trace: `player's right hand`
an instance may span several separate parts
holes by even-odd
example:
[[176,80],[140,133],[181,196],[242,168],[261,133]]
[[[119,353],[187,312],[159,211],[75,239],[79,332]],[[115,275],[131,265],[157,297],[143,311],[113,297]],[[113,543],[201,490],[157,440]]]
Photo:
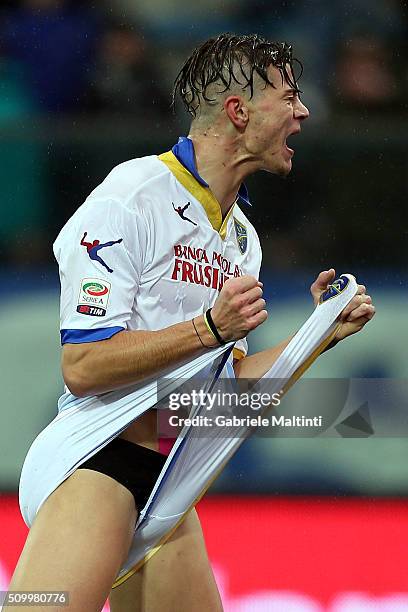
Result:
[[211,315],[215,325],[221,337],[226,341],[236,341],[246,336],[249,332],[257,327],[267,319],[268,314],[265,308],[266,303],[263,297],[262,284],[253,276],[246,275],[240,277],[227,279],[211,311]]

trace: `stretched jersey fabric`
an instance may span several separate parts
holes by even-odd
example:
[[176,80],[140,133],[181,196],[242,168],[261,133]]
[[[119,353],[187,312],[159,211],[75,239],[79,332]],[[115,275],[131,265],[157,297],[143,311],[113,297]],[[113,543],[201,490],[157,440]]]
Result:
[[[193,142],[185,137],[171,151],[159,156],[150,156],[126,162],[116,167],[77,210],[61,231],[54,244],[54,252],[59,265],[61,286],[61,344],[101,341],[125,330],[158,330],[200,315],[214,303],[227,278],[248,274],[258,277],[261,261],[261,249],[256,232],[236,202],[222,221],[220,205],[195,168]],[[223,369],[225,376],[231,376],[232,368],[225,364],[227,358],[232,362],[232,345],[215,349],[176,370],[173,382],[161,377],[148,384],[140,384],[92,397],[77,398],[66,389],[59,401],[57,416],[34,441],[24,462],[20,482],[20,508],[26,524],[30,526],[43,502],[73,471],[120,433],[146,410],[153,407],[181,381],[204,371],[208,380],[215,380]],[[244,340],[235,344],[234,357],[246,355],[247,346]],[[124,576],[134,564],[133,556],[126,561],[119,575]],[[238,197],[246,203],[248,194],[242,185]]]

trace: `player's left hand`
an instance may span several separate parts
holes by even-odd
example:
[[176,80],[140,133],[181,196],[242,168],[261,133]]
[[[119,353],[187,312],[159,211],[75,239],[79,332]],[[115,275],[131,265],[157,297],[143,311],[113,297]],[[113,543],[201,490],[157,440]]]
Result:
[[[375,314],[375,309],[370,296],[366,294],[366,287],[358,283],[358,288],[357,293],[347,306],[344,309],[339,316],[339,320],[341,325],[334,339],[335,343],[363,329],[366,324],[372,319]],[[315,305],[317,305],[321,295],[335,279],[335,270],[331,268],[320,273],[312,285],[310,289]]]

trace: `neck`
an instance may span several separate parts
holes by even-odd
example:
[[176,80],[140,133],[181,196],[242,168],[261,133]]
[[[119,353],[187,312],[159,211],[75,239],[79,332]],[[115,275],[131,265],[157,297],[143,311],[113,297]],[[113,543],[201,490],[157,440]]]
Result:
[[244,179],[254,171],[251,163],[242,152],[238,140],[229,138],[227,134],[221,134],[210,128],[199,132],[192,131],[189,135],[194,144],[197,170],[199,174],[208,184],[212,192],[220,204],[223,218],[224,218],[236,199],[239,188]]

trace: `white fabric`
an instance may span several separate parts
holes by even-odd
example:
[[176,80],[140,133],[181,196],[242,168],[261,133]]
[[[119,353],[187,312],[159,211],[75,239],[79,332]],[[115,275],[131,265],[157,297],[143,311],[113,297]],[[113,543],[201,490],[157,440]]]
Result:
[[[201,203],[181,185],[163,162],[154,156],[124,162],[114,169],[100,186],[95,189],[62,229],[54,245],[54,252],[60,268],[61,292],[61,329],[90,330],[118,327],[130,330],[157,330],[199,315],[213,305],[219,292],[217,284],[223,275],[250,274],[258,278],[261,262],[261,251],[257,234],[236,203],[228,221],[225,241],[213,228]],[[84,279],[92,279],[109,287],[109,300],[103,316],[89,316],[76,312]],[[113,272],[109,272],[99,261],[92,260],[81,241],[87,231],[85,242],[99,241],[103,243],[122,239],[121,243],[99,249],[97,254]],[[247,228],[248,245],[244,254],[238,246],[234,223],[234,217]],[[189,201],[190,205],[184,214],[197,225],[182,219],[172,206],[184,206]],[[246,354],[246,341],[236,344]],[[193,283],[182,276],[190,272]],[[216,286],[205,286],[210,282]]]

